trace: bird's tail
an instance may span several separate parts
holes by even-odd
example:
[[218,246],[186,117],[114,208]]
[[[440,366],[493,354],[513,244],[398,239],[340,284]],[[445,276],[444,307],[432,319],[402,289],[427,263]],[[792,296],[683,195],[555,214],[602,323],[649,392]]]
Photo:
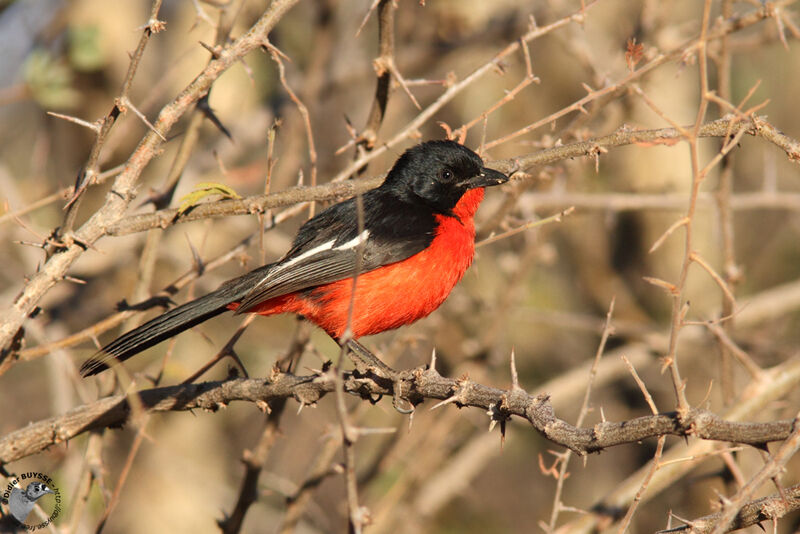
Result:
[[229,305],[242,299],[257,281],[263,277],[265,267],[263,267],[224,284],[215,291],[177,307],[124,334],[105,346],[92,357],[84,362],[80,369],[81,376],[86,377],[100,373],[115,364],[126,360],[140,352],[228,310]]

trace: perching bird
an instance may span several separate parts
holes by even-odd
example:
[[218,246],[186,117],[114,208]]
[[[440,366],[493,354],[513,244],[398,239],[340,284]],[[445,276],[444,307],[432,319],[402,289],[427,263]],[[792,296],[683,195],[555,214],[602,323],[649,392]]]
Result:
[[47,485],[41,482],[31,482],[25,490],[17,488],[13,488],[8,502],[9,511],[13,517],[23,524],[32,510],[37,500],[47,494],[54,494],[54,491],[50,489]]
[[508,176],[484,166],[480,156],[454,141],[430,141],[409,149],[397,160],[382,185],[363,194],[360,224],[356,197],[333,205],[306,222],[300,229],[290,250],[279,260],[224,283],[215,291],[170,310],[111,342],[80,367],[82,376],[93,375],[158,343],[228,310],[265,315],[292,313],[302,315],[340,342],[347,329],[354,275],[358,268],[357,287],[349,327],[354,339],[410,324],[428,315],[441,305],[473,261],[475,232],[473,218],[484,195],[484,188],[506,182]]

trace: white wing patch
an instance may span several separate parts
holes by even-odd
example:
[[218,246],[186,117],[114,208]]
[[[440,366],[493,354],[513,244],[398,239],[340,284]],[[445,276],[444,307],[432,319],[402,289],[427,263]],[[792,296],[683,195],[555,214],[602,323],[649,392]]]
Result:
[[369,230],[364,230],[360,235],[338,246],[334,247],[335,239],[331,240],[319,245],[280,265],[275,269],[270,272],[255,286],[258,287],[269,279],[273,278],[275,274],[284,270],[302,261],[320,253],[330,250],[342,251],[352,249],[366,242],[369,238]]
[[345,250],[357,247],[368,240],[370,234],[368,230],[365,229],[360,235],[353,239],[334,248],[334,250]]
[[268,273],[264,278],[262,282],[276,273],[285,269],[307,258],[327,250],[332,250],[335,240],[330,240],[307,251],[285,263],[281,264],[274,270]]

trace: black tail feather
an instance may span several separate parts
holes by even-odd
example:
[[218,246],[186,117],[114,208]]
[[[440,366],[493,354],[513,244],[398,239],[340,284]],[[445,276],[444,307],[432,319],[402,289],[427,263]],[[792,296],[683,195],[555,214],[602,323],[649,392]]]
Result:
[[140,352],[209,319],[226,311],[228,305],[241,299],[248,292],[254,281],[263,276],[262,268],[230,281],[215,291],[177,307],[124,334],[105,346],[92,357],[83,363],[80,369],[81,376],[86,377],[100,373],[115,364],[126,360]]

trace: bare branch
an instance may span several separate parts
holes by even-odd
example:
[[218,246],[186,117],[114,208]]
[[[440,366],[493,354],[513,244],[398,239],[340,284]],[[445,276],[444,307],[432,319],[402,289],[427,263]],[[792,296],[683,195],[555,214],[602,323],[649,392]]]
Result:
[[[119,220],[133,197],[135,186],[142,171],[156,155],[162,143],[160,137],[151,131],[143,139],[129,159],[125,168],[117,177],[104,205],[80,228],[73,235],[68,234],[63,237],[69,244],[64,250],[52,256],[30,280],[8,309],[2,315],[3,319],[0,323],[0,349],[5,357],[16,334],[41,297],[63,277],[67,270],[87,248],[108,232],[108,227]],[[154,126],[155,130],[165,134],[190,107],[208,91],[212,83],[228,68],[250,51],[261,45],[269,32],[283,15],[295,4],[298,0],[275,0],[268,8],[258,21],[243,35],[220,53],[220,57],[211,61],[208,65],[180,95],[162,109]]]
[[[682,418],[673,413],[644,416],[620,423],[607,422],[599,423],[590,428],[577,428],[555,416],[547,395],[531,395],[520,389],[503,390],[476,383],[468,379],[449,379],[430,369],[419,368],[396,373],[401,376],[403,390],[408,392],[409,401],[418,403],[425,399],[447,400],[455,397],[457,406],[471,406],[525,419],[550,440],[581,455],[600,451],[606,448],[662,435],[694,436],[707,440],[733,442],[762,447],[769,442],[787,439],[793,427],[792,419],[760,423],[743,423],[723,420],[709,411],[691,408]],[[242,379],[170,386],[141,391],[135,397],[144,409],[150,412],[202,409],[216,411],[234,401],[263,402],[292,398],[304,404],[313,404],[336,388],[334,377],[326,372],[300,376],[289,373],[277,373],[269,379]],[[119,426],[126,422],[131,412],[130,401],[122,394],[75,408],[63,415],[43,420],[11,433],[0,439],[0,466],[41,451],[52,445],[62,443],[92,429]],[[344,373],[343,384],[346,392],[358,395],[393,395],[392,382],[380,377],[356,373]],[[800,373],[800,362],[795,362],[796,373]]]
[[[165,228],[173,224],[211,218],[260,213],[273,208],[314,201],[342,200],[378,186],[384,177],[373,177],[351,181],[336,182],[314,187],[299,187],[265,195],[257,195],[240,199],[230,199],[201,205],[179,216],[176,208],[160,210],[156,212],[129,216],[109,225],[107,229],[108,235],[125,235],[157,227]],[[609,148],[634,144],[663,144],[681,137],[681,133],[672,128],[649,130],[632,130],[624,128],[612,134],[581,142],[567,144],[511,159],[489,162],[488,166],[504,172],[519,171],[525,172],[537,167],[581,156],[592,156],[597,147]],[[731,116],[705,124],[699,131],[700,137],[723,137],[729,134],[729,128],[733,127],[736,132],[743,130],[752,135],[760,135],[772,130],[764,127],[765,122],[761,119],[741,123]],[[784,198],[781,194],[782,199],[755,197],[741,208],[756,209],[764,203],[783,205],[794,208],[797,201],[791,194]],[[650,202],[648,197],[643,197],[640,206],[664,204],[657,195]],[[635,201],[625,202],[625,197],[621,195],[622,209],[637,205]],[[606,200],[602,198],[595,203],[584,200],[584,204],[599,207]],[[685,206],[685,197],[676,198],[675,205],[682,199]],[[800,143],[791,140],[798,148],[800,155]],[[675,204],[666,202],[667,207]]]
[[[727,532],[741,529],[764,522],[781,518],[787,514],[800,508],[800,484],[784,489],[783,492],[749,502],[743,505],[731,522],[727,526]],[[696,534],[708,534],[719,524],[722,517],[722,512],[691,520],[689,524],[679,527],[660,531],[656,534],[670,534],[690,531]]]

